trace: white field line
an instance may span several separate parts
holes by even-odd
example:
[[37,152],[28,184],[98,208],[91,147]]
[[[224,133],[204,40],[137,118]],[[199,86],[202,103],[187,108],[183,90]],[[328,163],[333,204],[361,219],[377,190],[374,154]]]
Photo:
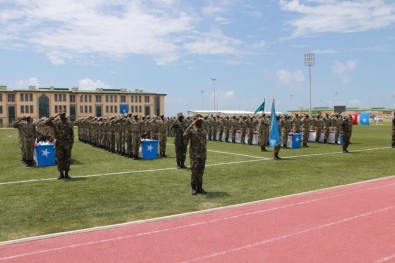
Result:
[[[174,167],[168,167],[170,168],[150,169],[137,171],[133,170],[121,172],[107,173],[97,174],[78,176],[73,176],[73,178],[88,178],[93,177],[108,176],[123,175],[145,173],[173,170],[177,169]],[[218,151],[208,150],[211,152],[234,155],[239,156],[254,158],[254,160],[235,161],[229,162],[225,162],[213,164],[206,164],[206,167],[227,165],[247,163],[272,160],[272,158],[263,157],[233,153]],[[18,181],[4,182],[0,183],[0,186],[5,185],[18,184],[38,182],[57,180],[57,178],[45,178],[43,179],[24,180]],[[281,157],[284,159],[289,159],[306,157],[321,156],[327,155],[344,154],[341,152],[330,152],[328,153],[323,153],[300,155]],[[374,148],[358,150],[354,150],[353,152],[360,152],[380,150],[386,149],[390,149],[392,147],[383,147],[379,148]]]

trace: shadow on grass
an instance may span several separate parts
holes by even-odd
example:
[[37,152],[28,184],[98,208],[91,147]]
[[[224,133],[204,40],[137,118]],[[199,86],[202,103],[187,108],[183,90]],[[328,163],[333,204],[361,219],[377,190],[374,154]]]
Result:
[[71,179],[64,179],[66,180],[62,179],[66,182],[70,182],[85,181],[89,179],[90,178],[84,177],[71,177]]
[[83,163],[77,160],[73,159],[71,159],[71,165],[82,165]]
[[226,192],[208,192],[206,196],[208,197],[206,198],[214,198],[229,197],[230,195]]

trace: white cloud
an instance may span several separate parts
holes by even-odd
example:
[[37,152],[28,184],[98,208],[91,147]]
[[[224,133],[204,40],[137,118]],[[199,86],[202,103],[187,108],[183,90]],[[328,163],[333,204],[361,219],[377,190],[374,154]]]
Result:
[[39,82],[37,77],[32,77],[27,80],[17,80],[15,84],[15,88],[18,89],[25,89],[30,86],[40,87],[39,86]]
[[342,33],[351,32],[357,32],[388,27],[395,23],[395,4],[393,1],[375,0],[362,0],[358,1],[332,0],[327,1],[317,0],[304,1],[302,0],[280,0],[280,6],[285,11],[301,14],[298,18],[289,21],[289,25],[294,28],[293,37],[303,36],[325,32],[338,32]]
[[98,88],[111,88],[111,86],[105,84],[101,81],[99,80],[95,81],[87,78],[88,79],[83,79],[79,81],[79,89],[82,90],[95,90]]
[[334,61],[332,65],[332,72],[336,74],[341,75],[347,72],[355,70],[357,66],[357,61],[355,60],[349,60],[345,62],[335,61]]
[[289,71],[285,69],[278,69],[276,73],[277,80],[282,84],[288,85],[296,82],[304,82],[304,76],[302,72],[302,71],[299,70],[294,72]]

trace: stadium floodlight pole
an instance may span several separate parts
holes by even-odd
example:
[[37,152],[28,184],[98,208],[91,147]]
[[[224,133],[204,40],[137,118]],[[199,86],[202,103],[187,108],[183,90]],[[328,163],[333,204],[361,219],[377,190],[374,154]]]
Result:
[[213,82],[213,109],[215,112],[215,108],[216,102],[215,104],[216,96],[215,83],[216,79],[213,78],[212,80]]
[[204,90],[199,91],[201,92],[201,109],[203,110],[204,109],[203,104],[203,96]]
[[312,106],[311,102],[312,98],[312,93],[311,76],[311,68],[314,64],[315,66],[315,54],[310,52],[304,54],[304,60],[305,66],[308,66],[309,68],[309,83],[310,88],[309,103],[309,115],[311,118],[311,110]]

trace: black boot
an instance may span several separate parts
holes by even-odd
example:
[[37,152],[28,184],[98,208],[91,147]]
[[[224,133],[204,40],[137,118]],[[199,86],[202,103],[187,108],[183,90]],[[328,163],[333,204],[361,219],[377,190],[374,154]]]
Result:
[[185,165],[185,159],[182,159],[180,162],[180,168],[182,169],[186,169],[187,167]]
[[166,156],[165,151],[162,152],[162,157],[167,157],[167,154]]
[[393,143],[392,146],[392,148],[395,148],[395,143]]
[[178,159],[177,162],[177,169],[181,169],[181,163]]
[[64,175],[65,179],[72,179],[69,175],[69,171],[65,171],[65,177]]
[[207,194],[207,193],[202,187],[202,182],[198,182],[197,187],[197,192],[203,194]]
[[60,172],[58,179],[64,179],[65,178],[64,173],[65,172],[61,171]]
[[198,191],[197,193],[197,185],[193,183],[191,183],[192,191],[192,195],[197,195]]

